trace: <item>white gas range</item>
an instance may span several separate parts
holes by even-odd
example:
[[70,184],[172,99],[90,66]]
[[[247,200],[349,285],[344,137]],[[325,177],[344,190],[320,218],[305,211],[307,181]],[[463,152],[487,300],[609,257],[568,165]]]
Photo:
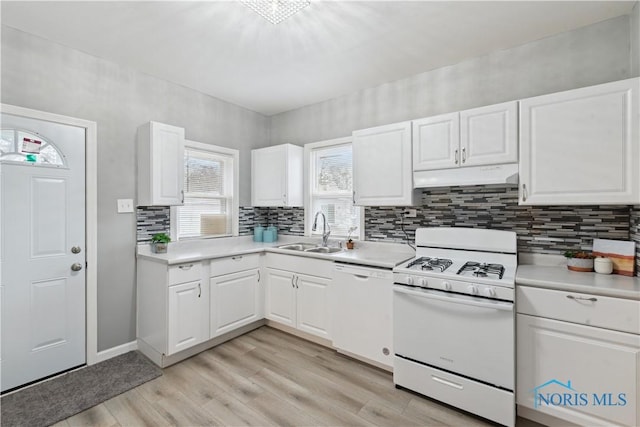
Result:
[[397,386],[404,387],[502,424],[511,426],[515,424],[514,315],[513,305],[515,276],[517,265],[516,234],[512,232],[463,228],[420,228],[416,232],[416,258],[402,264],[394,269],[394,381]]

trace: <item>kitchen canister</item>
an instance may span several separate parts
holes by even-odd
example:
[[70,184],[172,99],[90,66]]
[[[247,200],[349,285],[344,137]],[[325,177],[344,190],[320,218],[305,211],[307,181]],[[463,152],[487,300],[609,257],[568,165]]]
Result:
[[277,231],[276,227],[270,226],[265,229],[263,233],[263,240],[265,243],[269,243],[274,242],[277,240]]
[[265,228],[261,226],[256,226],[255,228],[254,226],[254,231],[253,240],[256,242],[262,242]]
[[598,257],[594,259],[594,269],[596,273],[607,274],[611,274],[613,270],[613,264],[611,259],[610,258],[602,257]]

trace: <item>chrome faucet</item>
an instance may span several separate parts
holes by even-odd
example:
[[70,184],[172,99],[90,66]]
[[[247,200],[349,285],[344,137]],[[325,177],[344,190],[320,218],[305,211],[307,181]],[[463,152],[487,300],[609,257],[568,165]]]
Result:
[[323,212],[319,211],[315,214],[314,221],[312,228],[312,231],[316,231],[317,227],[317,225],[318,215],[322,215],[323,221],[322,247],[326,247],[327,245],[329,236],[331,232],[330,228],[327,222],[326,217]]

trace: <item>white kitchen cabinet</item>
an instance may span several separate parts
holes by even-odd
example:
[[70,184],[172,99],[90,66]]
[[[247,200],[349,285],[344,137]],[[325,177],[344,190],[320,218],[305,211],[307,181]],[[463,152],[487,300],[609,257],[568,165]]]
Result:
[[168,288],[168,320],[167,324],[168,332],[168,340],[167,355],[170,355],[193,346],[202,342],[209,338],[207,321],[208,317],[208,303],[206,299],[206,293],[203,299],[203,289],[201,281],[193,282],[170,286]]
[[138,173],[138,183],[137,206],[166,206],[183,204],[184,162],[184,148],[185,130],[181,128],[156,122],[150,122],[139,127],[137,139]]
[[260,289],[260,273],[258,268],[211,278],[210,283],[210,328],[211,338],[233,330],[263,318],[263,302]]
[[503,103],[435,116],[413,121],[413,171],[445,169],[472,166],[479,166],[512,163],[518,162],[517,125],[517,101]]
[[362,206],[413,206],[416,201],[412,175],[412,137],[411,122],[407,121],[353,132],[353,172],[354,204]]
[[265,277],[266,281],[265,314],[266,318],[279,323],[319,337],[331,339],[331,271],[333,263],[329,261],[286,255],[268,253],[266,262]]
[[444,114],[413,121],[413,170],[429,170],[458,167],[459,162],[459,148],[460,142],[459,131],[459,112]]
[[[640,305],[638,301],[561,291],[519,286],[517,290],[516,305],[518,313],[516,317],[517,329],[517,404],[536,414],[540,413],[567,422],[592,426],[618,425],[635,426],[640,423],[640,407],[636,398],[640,392],[640,337],[637,319]],[[562,400],[565,393],[569,394],[571,400]]]
[[640,79],[634,78],[615,82],[526,99],[520,102],[520,204],[533,205],[627,204],[640,204],[640,157],[638,93],[640,89]]
[[290,207],[303,206],[303,148],[292,144],[283,144],[275,146],[252,150],[251,159],[252,206],[275,207]]
[[148,357],[160,364],[163,357],[172,355],[209,339],[209,288],[206,272],[200,261],[167,266],[167,264],[139,258],[137,264],[137,326],[138,346]]
[[274,269],[270,268],[266,268],[266,284],[267,282],[265,317],[291,327],[296,327],[296,303],[295,274],[291,272]]

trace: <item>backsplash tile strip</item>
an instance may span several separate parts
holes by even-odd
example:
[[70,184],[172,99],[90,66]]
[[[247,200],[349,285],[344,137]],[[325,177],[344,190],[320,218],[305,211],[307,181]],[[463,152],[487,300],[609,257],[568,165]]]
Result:
[[[423,190],[416,218],[402,218],[403,207],[365,207],[365,240],[378,241],[406,241],[401,222],[411,242],[415,239],[415,230],[420,227],[442,226],[487,228],[514,231],[518,234],[518,251],[551,254],[562,254],[567,250],[591,250],[593,238],[621,240],[632,240],[636,242],[636,272],[640,277],[640,206],[519,206],[517,188],[500,186],[465,186]],[[304,208],[264,207],[241,207],[239,211],[239,235],[252,235],[255,225],[276,225],[281,235],[304,235]],[[148,242],[154,233],[170,231],[170,207],[146,207],[137,209],[137,242]]]
[[635,242],[636,246],[636,275],[640,278],[640,205],[630,207],[630,220],[629,225],[630,239]]
[[[570,249],[591,250],[593,238],[624,240],[630,239],[630,207],[624,206],[518,206],[518,195],[516,187],[482,186],[466,186],[422,190],[422,206],[418,208],[417,217],[405,219],[405,228],[411,240],[415,239],[415,229],[419,227],[428,227],[439,226],[485,228],[514,231],[518,234],[518,250],[522,252],[531,252],[553,254],[561,254]],[[368,207],[365,211],[365,240],[388,241],[404,241],[404,235],[400,229],[400,221],[403,208],[397,207]],[[640,209],[637,209],[636,217],[640,217]],[[640,219],[636,219],[636,233],[638,224]]]
[[170,233],[170,207],[164,207],[138,207],[136,210],[136,224],[137,242],[139,243],[150,242],[153,235],[157,233]]

